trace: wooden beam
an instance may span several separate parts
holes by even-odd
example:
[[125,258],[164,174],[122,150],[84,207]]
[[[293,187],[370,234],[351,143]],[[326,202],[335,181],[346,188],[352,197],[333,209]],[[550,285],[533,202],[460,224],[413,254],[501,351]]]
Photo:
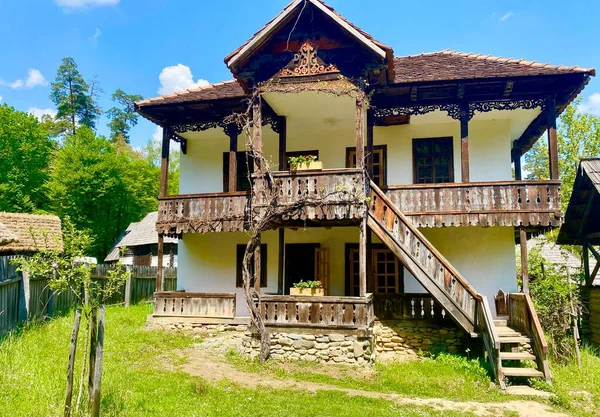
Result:
[[465,84],[463,83],[459,83],[457,89],[457,98],[459,99],[463,99],[465,92]]
[[521,259],[522,281],[522,286],[524,294],[529,292],[528,259],[527,238],[526,232],[524,227],[520,227],[520,245]]
[[599,261],[600,263],[600,254],[594,249],[593,245],[591,245],[588,241],[588,248],[598,263]]
[[460,116],[461,145],[461,172],[462,182],[466,183],[470,181],[469,168],[469,160],[468,137],[468,132],[469,110],[468,104],[462,105]]
[[365,216],[361,222],[359,236],[359,297],[365,297],[367,292],[367,266],[366,268],[367,256],[367,234],[368,230],[367,225],[367,216]]
[[519,181],[522,180],[521,156],[520,150],[518,149],[513,149],[513,155],[515,174],[515,180]]
[[286,159],[287,137],[287,124],[285,116],[281,116],[279,120],[279,171],[284,171],[286,168]]
[[364,93],[361,92],[356,99],[356,166],[357,168],[364,169],[365,165],[364,144],[365,146],[365,128],[364,130],[365,122],[365,116],[364,112],[365,108],[364,103]]
[[366,134],[367,146],[367,173],[372,180],[373,172],[373,158],[374,136],[374,125],[375,119],[371,111],[367,111],[367,130]]
[[596,189],[592,187],[588,191],[590,194],[586,203],[586,206],[578,228],[577,235],[582,235],[584,231],[585,225],[588,219],[592,207],[594,202],[594,198],[597,193]]
[[559,179],[558,154],[558,149],[556,127],[556,114],[555,101],[554,97],[548,97],[546,108],[547,116],[547,129],[548,141],[549,165],[550,179]]
[[284,260],[285,246],[285,229],[280,227],[279,232],[278,257],[278,294],[284,294],[284,264],[285,258]]
[[257,293],[260,294],[261,282],[261,267],[262,269],[261,260],[261,238],[260,233],[258,239],[258,244],[255,249],[254,254],[254,288]]
[[[262,115],[261,111],[262,107],[261,104],[262,100],[260,94],[256,99],[253,105],[253,110],[252,114],[253,118],[253,133],[252,144],[254,148],[257,152],[262,153]],[[254,171],[256,172],[260,171],[260,158],[254,158]]]
[[[372,244],[372,232],[367,228],[366,241],[366,280],[367,278],[366,289],[367,293],[374,293],[374,280],[373,267]],[[402,268],[402,264],[398,263],[398,268]]]
[[506,97],[510,97],[510,94],[511,96],[514,85],[514,81],[510,80],[507,80],[505,83],[504,91],[503,96]]
[[169,158],[170,136],[169,134],[170,128],[167,124],[163,128],[162,146],[161,155],[161,172],[159,192],[159,197],[164,197],[168,195],[168,174]]
[[238,127],[234,124],[230,124],[225,128],[226,132],[229,137],[229,162],[228,185],[228,192],[235,192],[237,189],[237,160],[238,138]]
[[588,247],[589,245],[587,241],[584,241],[582,245],[582,253],[583,263],[584,275],[585,285],[589,287],[589,286],[593,285],[592,284],[590,277],[590,271],[589,258]]
[[157,269],[156,288],[155,287],[156,292],[164,291],[163,267],[164,240],[164,236],[160,233],[158,236],[157,265]]
[[600,268],[600,261],[597,261],[595,266],[594,269],[590,275],[590,285],[592,285],[597,275]]

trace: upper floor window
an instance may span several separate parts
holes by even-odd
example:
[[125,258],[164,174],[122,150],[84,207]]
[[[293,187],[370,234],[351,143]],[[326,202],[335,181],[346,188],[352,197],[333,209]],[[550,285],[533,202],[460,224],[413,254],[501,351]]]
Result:
[[413,153],[414,183],[442,183],[454,181],[453,157],[453,144],[451,136],[444,138],[413,139]]
[[[236,153],[236,191],[250,191],[251,187],[249,179],[249,175],[254,171],[254,158],[245,151],[241,151]],[[223,152],[223,189],[226,193],[228,191],[229,177],[230,173],[229,166],[229,152]]]
[[[382,187],[387,184],[387,160],[386,156],[387,150],[385,145],[373,146],[373,166],[371,178],[377,186]],[[356,147],[350,147],[346,149],[346,168],[356,168]],[[365,148],[365,155],[368,156],[368,152]]]

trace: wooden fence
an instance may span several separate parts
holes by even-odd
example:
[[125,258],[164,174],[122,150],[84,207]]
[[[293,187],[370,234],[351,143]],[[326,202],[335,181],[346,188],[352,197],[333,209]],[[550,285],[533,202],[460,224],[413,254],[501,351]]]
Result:
[[[14,328],[22,321],[56,315],[67,312],[75,306],[77,298],[73,292],[69,291],[54,294],[50,288],[50,278],[30,278],[17,271],[10,261],[15,257],[0,257],[0,335]],[[130,272],[127,282],[107,300],[106,304],[138,303],[148,301],[152,301],[156,283],[157,267],[143,266],[128,267]],[[115,266],[100,263],[92,271],[92,279],[98,283],[99,287],[104,288],[109,270]],[[177,268],[164,268],[165,286],[167,291],[175,291],[177,284]]]

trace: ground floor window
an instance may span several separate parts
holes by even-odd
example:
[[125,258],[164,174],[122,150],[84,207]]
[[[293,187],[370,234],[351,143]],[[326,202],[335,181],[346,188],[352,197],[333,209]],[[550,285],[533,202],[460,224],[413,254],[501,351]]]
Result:
[[[381,244],[374,244],[371,248],[371,259],[372,265],[371,272],[371,276],[367,277],[368,287],[372,287],[375,293],[401,293],[404,291],[403,274],[403,267],[393,252]],[[346,244],[346,278],[345,293],[349,296],[359,296],[359,251],[358,244]]]
[[[246,248],[246,244],[241,244],[236,246],[236,287],[243,287],[243,260]],[[261,258],[260,283],[260,287],[267,287],[267,245],[262,243],[260,252]],[[254,255],[251,260],[250,270],[253,271],[254,269]],[[253,286],[255,281],[252,278],[250,285]]]

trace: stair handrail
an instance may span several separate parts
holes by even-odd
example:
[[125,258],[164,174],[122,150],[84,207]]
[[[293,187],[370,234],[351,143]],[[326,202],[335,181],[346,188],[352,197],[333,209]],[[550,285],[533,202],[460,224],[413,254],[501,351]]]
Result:
[[477,300],[478,310],[477,318],[478,318],[477,326],[480,330],[484,344],[496,381],[498,382],[502,389],[505,389],[504,377],[502,370],[502,364],[500,356],[501,343],[494,322],[487,298],[483,294],[478,294]]
[[408,229],[417,237],[421,244],[425,246],[444,266],[463,287],[474,299],[477,299],[479,294],[477,292],[471,285],[447,260],[412,223],[372,180],[370,182],[370,188],[371,192],[377,194],[378,198],[381,198],[392,210],[397,217],[401,219]]

